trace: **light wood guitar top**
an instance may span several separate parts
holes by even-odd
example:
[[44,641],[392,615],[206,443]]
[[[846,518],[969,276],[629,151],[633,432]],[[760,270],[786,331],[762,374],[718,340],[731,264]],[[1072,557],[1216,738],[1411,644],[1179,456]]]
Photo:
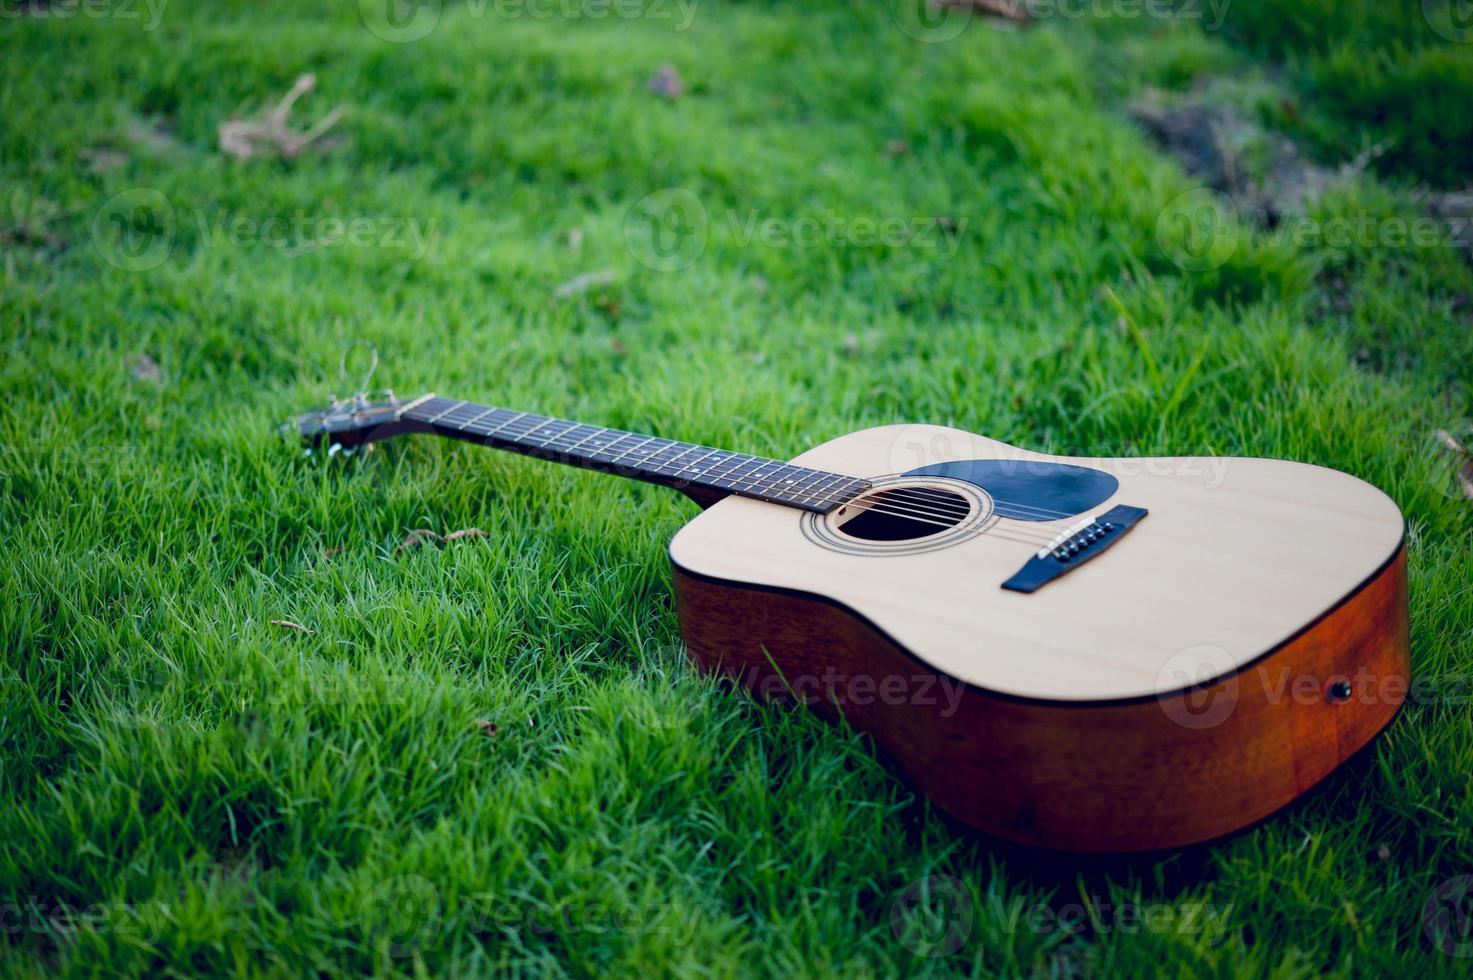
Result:
[[1032,523],[1003,518],[987,530],[935,550],[904,554],[855,554],[822,545],[803,532],[803,522],[825,519],[767,502],[732,495],[691,520],[671,542],[672,559],[688,572],[739,583],[811,593],[835,601],[864,617],[928,665],[994,693],[1064,702],[1127,699],[1169,693],[1247,665],[1292,637],[1339,603],[1394,556],[1403,538],[1404,520],[1397,506],[1375,486],[1335,470],[1281,460],[1203,457],[1084,459],[1036,454],[960,430],[924,424],[871,428],[832,440],[796,458],[796,464],[867,479],[958,459],[1003,459],[1077,464],[1106,471],[1120,480],[1117,491],[1090,514],[1121,504],[1149,509],[1149,515],[1100,555],[1030,594],[1000,588],[1038,550],[1032,540],[1066,528],[1077,518]]

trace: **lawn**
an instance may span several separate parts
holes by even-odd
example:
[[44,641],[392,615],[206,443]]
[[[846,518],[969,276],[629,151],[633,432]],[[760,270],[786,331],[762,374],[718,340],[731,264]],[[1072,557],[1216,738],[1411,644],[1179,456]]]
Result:
[[[403,4],[391,21],[373,3],[0,2],[0,584],[0,974],[396,973],[1237,976],[1466,975],[1473,935],[1452,910],[1473,869],[1473,509],[1435,432],[1473,443],[1473,270],[1455,218],[1430,217],[1420,185],[1466,186],[1467,146],[1438,156],[1416,139],[1369,167],[1331,140],[1305,151],[1336,175],[1289,223],[1265,223],[1155,142],[1132,115],[1137,99],[1214,98],[1267,127],[1351,111],[1317,93],[1310,56],[1261,42],[1273,12],[1243,0],[1243,21],[1121,15],[1118,4],[1013,30],[891,3]],[[373,385],[446,394],[785,458],[850,429],[901,421],[947,422],[1039,451],[1277,456],[1337,467],[1385,488],[1408,515],[1416,696],[1374,746],[1302,802],[1239,836],[1183,852],[1110,862],[1041,856],[965,832],[908,790],[862,736],[708,682],[681,659],[664,546],[695,507],[661,488],[423,438],[355,458],[306,456],[274,432],[285,417],[355,388],[338,363],[362,339],[382,355]],[[302,129],[341,106],[340,119],[294,159],[222,153],[218,126],[267,113],[305,72],[316,76],[290,117]],[[1410,118],[1435,113],[1436,92],[1390,84]],[[1426,58],[1467,59],[1468,49],[1411,27]],[[414,529],[486,534],[403,546]],[[1392,69],[1367,53],[1359,64],[1368,91]],[[674,251],[648,224],[679,211]]]

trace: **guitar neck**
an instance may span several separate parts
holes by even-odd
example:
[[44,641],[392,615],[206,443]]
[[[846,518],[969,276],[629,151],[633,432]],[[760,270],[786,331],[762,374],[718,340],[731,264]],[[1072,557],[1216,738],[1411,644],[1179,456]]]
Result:
[[399,415],[400,422],[414,429],[577,466],[670,486],[703,500],[734,494],[824,514],[871,487],[869,481],[780,461],[661,438],[435,396],[427,396],[408,405]]

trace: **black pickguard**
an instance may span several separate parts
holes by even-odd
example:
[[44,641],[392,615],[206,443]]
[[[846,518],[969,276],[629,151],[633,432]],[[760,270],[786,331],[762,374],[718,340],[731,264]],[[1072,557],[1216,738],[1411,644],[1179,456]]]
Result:
[[1003,517],[1025,521],[1049,521],[1080,514],[1097,506],[1112,496],[1118,488],[1118,480],[1111,474],[1084,466],[1032,460],[974,459],[935,464],[908,471],[905,476],[943,476],[972,483],[987,492],[993,499],[996,513]]

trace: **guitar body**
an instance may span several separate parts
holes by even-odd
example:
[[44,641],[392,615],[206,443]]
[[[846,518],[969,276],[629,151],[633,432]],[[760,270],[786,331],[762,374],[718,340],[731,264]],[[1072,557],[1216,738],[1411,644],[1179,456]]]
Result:
[[1309,789],[1386,727],[1403,701],[1409,681],[1404,521],[1398,507],[1377,488],[1337,471],[1285,461],[1243,458],[1071,459],[1031,453],[958,429],[915,425],[867,429],[823,444],[792,462],[872,481],[874,494],[822,515],[737,496],[721,498],[679,532],[670,547],[682,634],[692,659],[766,696],[795,698],[870,735],[919,789],[964,823],[1008,840],[1060,850],[1121,852],[1167,848],[1215,838],[1262,819]]

